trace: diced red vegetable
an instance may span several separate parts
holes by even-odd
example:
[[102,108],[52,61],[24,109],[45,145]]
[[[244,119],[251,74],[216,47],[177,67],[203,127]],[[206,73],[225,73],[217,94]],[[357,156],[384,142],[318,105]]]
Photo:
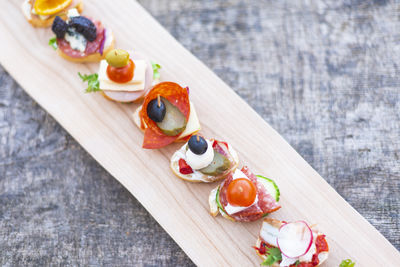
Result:
[[185,174],[189,174],[193,173],[193,171],[191,167],[189,166],[185,160],[181,158],[180,160],[179,158],[179,169],[180,173]]

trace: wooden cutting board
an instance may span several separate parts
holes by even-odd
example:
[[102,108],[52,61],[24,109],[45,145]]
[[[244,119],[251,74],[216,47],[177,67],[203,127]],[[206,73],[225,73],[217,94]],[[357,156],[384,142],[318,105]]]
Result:
[[[90,73],[97,71],[97,64],[75,64],[60,59],[46,43],[53,35],[49,29],[33,29],[25,20],[20,9],[21,1],[4,1],[0,1],[0,62],[22,87],[45,109],[106,169],[135,196],[196,264],[204,266],[257,266],[261,262],[251,247],[254,243],[262,221],[251,223],[234,223],[220,217],[214,218],[208,214],[208,193],[216,184],[193,184],[179,180],[169,171],[169,158],[180,145],[176,144],[160,150],[145,150],[141,148],[143,134],[134,126],[131,116],[137,104],[120,104],[108,101],[99,94],[83,94],[85,86],[77,76],[77,72]],[[357,266],[400,266],[400,253],[374,228],[325,182],[284,139],[222,81],[202,63],[185,49],[148,14],[139,4],[131,0],[108,1],[104,0],[87,1],[84,13],[100,19],[113,30],[117,41],[117,47],[141,51],[163,66],[162,80],[174,81],[190,87],[191,99],[195,104],[202,126],[202,133],[209,137],[221,138],[228,141],[238,150],[242,165],[248,165],[254,172],[273,178],[280,187],[282,209],[270,216],[290,221],[304,219],[311,223],[319,223],[319,229],[328,236],[331,252],[330,257],[324,266],[338,266],[342,259],[351,258],[357,262]]]

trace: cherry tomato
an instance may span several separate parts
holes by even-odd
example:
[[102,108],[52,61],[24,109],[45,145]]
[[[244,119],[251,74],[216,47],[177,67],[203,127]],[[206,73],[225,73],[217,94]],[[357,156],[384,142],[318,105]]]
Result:
[[229,203],[233,206],[239,206],[246,207],[251,205],[254,201],[255,200],[257,191],[255,185],[249,180],[245,178],[240,178],[232,181],[229,185],[227,191],[227,199]]
[[110,80],[111,80],[118,83],[125,83],[133,79],[134,71],[135,66],[132,60],[129,60],[128,64],[126,66],[118,68],[108,65],[107,70],[107,74]]

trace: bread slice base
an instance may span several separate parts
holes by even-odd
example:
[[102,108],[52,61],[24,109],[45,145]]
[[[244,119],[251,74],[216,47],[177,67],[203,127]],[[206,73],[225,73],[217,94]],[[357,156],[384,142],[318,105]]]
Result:
[[112,41],[110,45],[105,49],[104,50],[102,55],[99,53],[94,53],[87,56],[86,57],[78,58],[71,57],[64,53],[61,49],[57,49],[57,52],[59,56],[69,61],[77,63],[83,63],[88,62],[86,63],[93,62],[98,62],[105,58],[105,55],[114,48],[115,41],[113,33],[112,35]]
[[[278,229],[283,225],[283,222],[272,218],[265,218],[263,222],[267,223],[271,225],[275,228],[279,228]],[[318,257],[320,261],[318,265],[316,266],[319,266],[325,262],[328,258],[329,254],[329,250],[328,252],[320,252],[318,255]],[[258,249],[259,248],[261,244],[261,240],[260,237],[258,237],[255,245]],[[257,255],[264,261],[266,258],[266,256],[262,254],[261,255],[257,249],[256,251]],[[280,264],[276,263],[270,266],[273,267],[280,267]],[[316,232],[319,236],[320,235],[323,233],[318,232],[314,229],[312,229],[315,234]],[[310,227],[313,228],[313,226]]]
[[211,176],[203,174],[200,178],[194,178],[190,176],[192,175],[181,174],[179,171],[179,165],[177,161],[173,160],[176,153],[180,150],[184,149],[185,145],[184,146],[174,153],[171,159],[170,163],[170,167],[173,173],[179,178],[186,181],[191,182],[197,183],[200,182],[210,183],[222,180],[226,178],[231,172],[235,171],[239,164],[239,159],[237,153],[233,148],[232,146],[229,146],[229,151],[234,161],[234,163],[229,170],[227,170],[225,175],[219,176],[215,178],[217,179],[209,179]]
[[23,13],[26,19],[33,27],[42,28],[46,28],[52,26],[54,20],[56,16],[60,16],[63,20],[67,20],[68,19],[67,14],[68,10],[75,8],[76,8],[79,13],[82,13],[84,6],[82,1],[79,2],[79,3],[74,6],[70,6],[68,7],[63,11],[57,14],[53,15],[46,19],[39,19],[41,18],[32,14],[29,18],[22,6],[23,12]]

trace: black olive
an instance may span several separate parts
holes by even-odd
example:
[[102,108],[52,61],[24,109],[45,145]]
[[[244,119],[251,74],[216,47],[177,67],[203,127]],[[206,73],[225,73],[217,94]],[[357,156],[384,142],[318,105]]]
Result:
[[158,98],[151,100],[147,106],[147,113],[150,119],[154,121],[155,122],[162,122],[163,118],[164,119],[166,112],[166,108],[164,103],[161,99],[158,104]]
[[199,155],[203,154],[207,151],[208,145],[208,144],[204,138],[198,135],[192,135],[188,142],[189,149],[195,154]]
[[56,16],[53,22],[52,26],[52,30],[55,34],[57,38],[62,39],[63,39],[68,28],[68,24],[62,19],[58,16]]
[[76,32],[80,33],[81,34],[90,42],[94,41],[95,40],[97,35],[97,31],[96,27],[92,21],[85,17],[81,16],[75,16],[77,17],[72,17],[69,22],[69,27],[71,27],[75,28]]

